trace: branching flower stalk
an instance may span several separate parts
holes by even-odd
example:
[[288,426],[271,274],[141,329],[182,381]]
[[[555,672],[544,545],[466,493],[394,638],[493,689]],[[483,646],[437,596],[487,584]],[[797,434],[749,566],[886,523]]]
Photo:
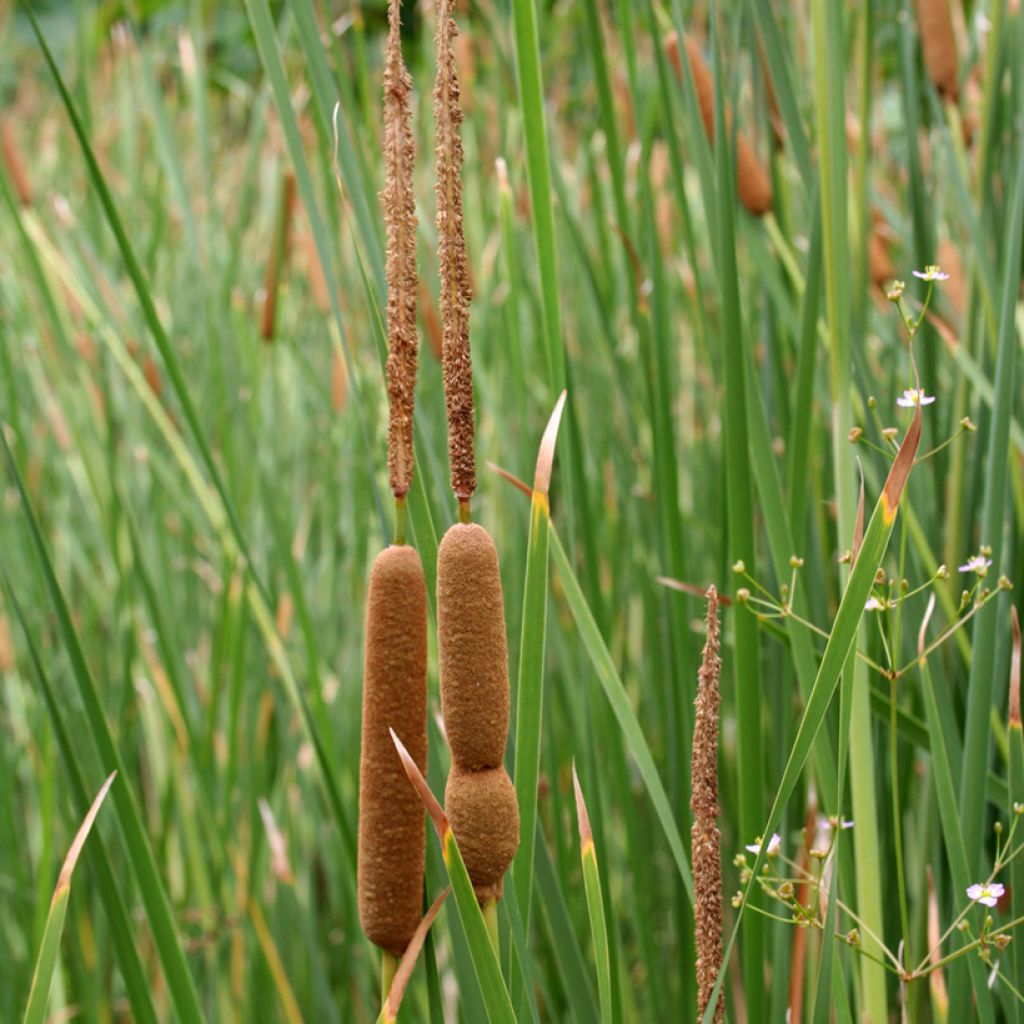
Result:
[[[720,853],[720,833],[717,826],[718,808],[718,749],[719,687],[721,667],[717,592],[713,585],[707,592],[706,640],[698,681],[692,751],[691,804],[694,820],[691,830],[691,852],[695,897],[694,908],[697,957],[698,1015],[702,1017],[711,997],[723,958],[722,921],[722,879]],[[724,1020],[725,998],[720,995],[715,1008],[713,1020],[717,1024]]]

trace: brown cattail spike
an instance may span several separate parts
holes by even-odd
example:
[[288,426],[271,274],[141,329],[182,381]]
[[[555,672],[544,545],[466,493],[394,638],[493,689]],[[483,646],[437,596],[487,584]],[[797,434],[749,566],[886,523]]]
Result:
[[478,899],[481,903],[501,896],[503,877],[515,854],[519,843],[519,815],[515,789],[504,767],[468,773],[455,767],[449,775],[446,788],[446,812]]
[[[718,595],[713,585],[708,591],[707,632],[702,665],[699,671],[692,753],[691,809],[695,817],[691,830],[693,875],[695,898],[695,927],[697,952],[698,1016],[702,1016],[709,1002],[723,959],[722,926],[722,882],[720,852],[720,834],[716,824],[718,812],[718,788],[717,761],[720,663],[719,648]],[[720,992],[713,1018],[716,1024],[724,1020],[724,997]]]
[[434,110],[436,129],[436,190],[442,337],[442,357],[449,440],[449,452],[452,488],[460,502],[467,503],[476,488],[472,372],[469,337],[469,306],[472,294],[463,223],[461,170],[463,157],[460,129],[462,118],[459,83],[454,57],[453,40],[457,31],[451,12],[451,0],[438,0],[436,33],[437,71],[434,95]]
[[389,402],[388,464],[390,486],[395,497],[403,497],[410,489],[413,473],[413,424],[415,384],[417,368],[417,315],[416,220],[413,182],[414,148],[412,131],[411,78],[403,61],[401,49],[399,0],[389,0],[389,29],[384,77],[384,108],[386,184],[381,196],[387,232],[388,338],[387,382]]
[[940,96],[952,103],[958,103],[959,93],[957,49],[949,4],[949,0],[915,0],[924,64],[929,77]]
[[437,605],[438,651],[442,710],[453,763],[465,772],[496,768],[503,762],[507,738],[510,707],[504,609],[497,553],[490,535],[481,525],[457,523],[448,529],[439,546],[437,568]]
[[412,547],[391,545],[378,556],[371,571],[367,607],[366,642],[362,715],[358,857],[358,891],[360,918],[366,936],[383,949],[400,957],[420,921],[425,849],[425,824],[423,807],[404,770],[388,731],[392,727],[422,772],[426,770],[427,620],[426,586],[420,558]]
[[[736,163],[737,189],[741,203],[751,213],[758,216],[765,214],[773,207],[773,196],[769,176],[759,160],[751,143],[743,134],[736,133]],[[687,36],[684,42],[703,124],[709,139],[714,140],[714,86],[711,73],[697,44]],[[678,78],[682,78],[682,68],[678,39],[674,31],[666,37],[664,46]],[[726,108],[726,126],[731,128],[732,112]]]

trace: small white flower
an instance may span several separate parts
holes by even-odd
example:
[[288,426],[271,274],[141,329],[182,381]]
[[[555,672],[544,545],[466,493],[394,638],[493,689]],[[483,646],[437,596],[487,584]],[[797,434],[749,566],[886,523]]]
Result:
[[902,397],[897,399],[897,404],[902,407],[909,408],[920,405],[922,406],[932,404],[935,400],[935,396],[928,396],[923,389],[914,388],[905,390]]
[[987,559],[982,555],[976,555],[969,558],[965,564],[958,566],[959,572],[971,572],[976,574],[980,577],[985,577],[988,567],[992,566],[992,559]]
[[968,898],[973,901],[989,907],[995,907],[1000,897],[1004,895],[1005,889],[1002,883],[994,882],[985,885],[978,883],[972,885],[966,890]]
[[920,279],[926,281],[944,281],[949,279],[949,274],[943,272],[939,266],[935,265],[927,265],[923,271],[914,270],[913,274]]
[[872,595],[865,604],[865,611],[879,611],[884,610],[887,606],[887,602]]
[[[781,838],[778,833],[773,833],[768,842],[766,852],[766,856],[773,856],[777,854],[781,844]],[[760,854],[763,841],[763,837],[758,837],[757,842],[745,846],[746,850],[756,855]]]

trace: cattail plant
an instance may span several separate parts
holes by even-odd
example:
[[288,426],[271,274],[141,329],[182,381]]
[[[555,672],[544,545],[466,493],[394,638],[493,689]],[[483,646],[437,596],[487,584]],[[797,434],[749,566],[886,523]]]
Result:
[[422,771],[426,769],[427,603],[425,579],[419,554],[404,541],[405,497],[412,482],[414,389],[417,363],[415,232],[410,92],[412,83],[401,56],[399,0],[391,0],[384,84],[386,186],[382,194],[387,230],[388,334],[387,384],[389,403],[388,456],[389,480],[396,504],[396,542],[379,554],[372,568],[368,594],[361,740],[358,881],[360,921],[367,936],[384,951],[382,975],[385,994],[398,956],[406,949],[420,921],[425,853],[425,823],[422,805],[408,781],[388,731],[392,727]]
[[446,789],[446,811],[479,900],[491,914],[502,889],[502,880],[519,844],[519,819],[515,790],[503,766],[510,708],[504,608],[497,552],[488,531],[471,521],[470,501],[476,485],[474,445],[472,374],[468,320],[471,289],[462,218],[460,123],[462,118],[453,43],[456,31],[449,0],[440,0],[437,12],[437,78],[435,87],[437,231],[439,251],[443,365],[452,489],[458,502],[460,522],[449,528],[439,545],[437,571],[438,650],[442,707],[453,765]]
[[[738,195],[744,207],[752,214],[760,216],[772,209],[773,197],[769,175],[759,159],[751,142],[741,133],[736,134],[736,174]],[[698,45],[690,37],[684,37],[684,43],[701,117],[709,140],[714,141],[714,86],[712,76]],[[665,38],[664,47],[677,76],[682,80],[683,72],[678,37],[674,31]],[[725,116],[725,123],[728,129],[732,122],[732,112],[727,106]]]
[[958,67],[957,51],[951,14],[948,0],[916,0],[915,4],[925,69],[937,92],[946,100],[955,104],[959,98]]
[[[718,806],[718,780],[717,769],[720,662],[719,647],[718,594],[712,585],[707,592],[706,642],[699,674],[693,737],[691,775],[691,807],[694,817],[691,833],[696,944],[697,953],[698,1015],[702,1016],[710,1001],[713,989],[723,961],[722,921],[722,880],[720,854],[720,833],[717,826]],[[724,996],[720,993],[714,1012],[715,1024],[724,1020]]]

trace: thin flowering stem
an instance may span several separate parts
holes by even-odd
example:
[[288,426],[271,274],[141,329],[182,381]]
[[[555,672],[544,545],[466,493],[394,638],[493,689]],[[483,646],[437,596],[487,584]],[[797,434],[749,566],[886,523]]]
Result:
[[970,611],[951,625],[920,653],[896,671],[898,677],[904,675],[910,668],[919,663],[920,659],[928,656],[965,624],[999,592],[994,590],[972,605]]

